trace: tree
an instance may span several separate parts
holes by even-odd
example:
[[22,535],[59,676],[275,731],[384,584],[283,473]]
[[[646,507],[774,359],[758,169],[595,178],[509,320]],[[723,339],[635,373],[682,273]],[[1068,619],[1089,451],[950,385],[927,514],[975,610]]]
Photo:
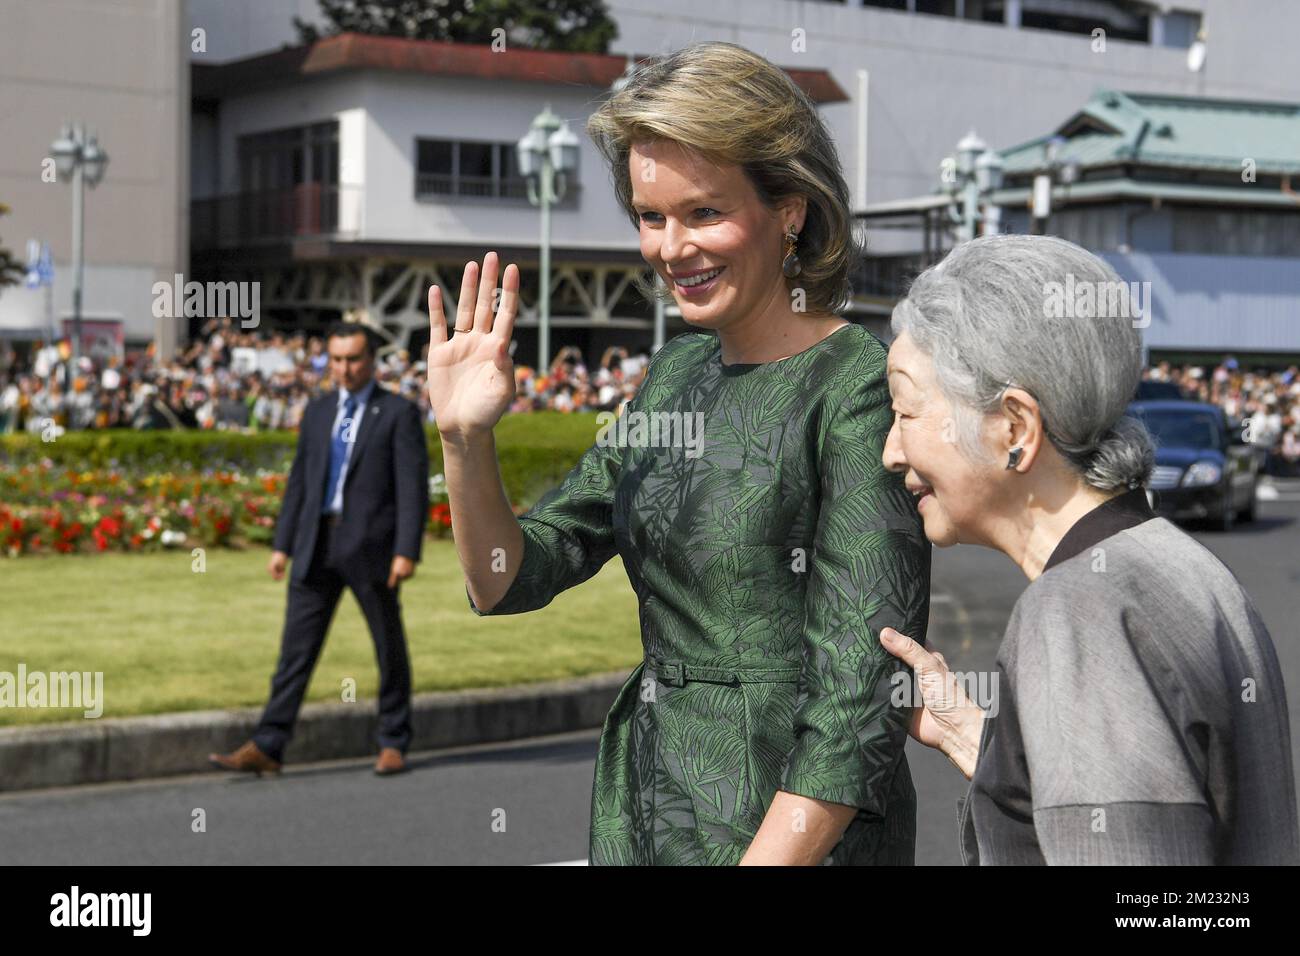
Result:
[[616,24],[609,17],[605,0],[318,0],[326,25],[323,31],[295,16],[293,22],[302,44],[343,32],[469,43],[489,44],[503,35],[508,46],[520,46],[531,49],[605,53],[618,34]]
[[[0,245],[0,290],[6,286],[17,284],[25,276],[26,269],[7,249]],[[10,210],[8,206],[0,202],[0,217],[8,214]]]

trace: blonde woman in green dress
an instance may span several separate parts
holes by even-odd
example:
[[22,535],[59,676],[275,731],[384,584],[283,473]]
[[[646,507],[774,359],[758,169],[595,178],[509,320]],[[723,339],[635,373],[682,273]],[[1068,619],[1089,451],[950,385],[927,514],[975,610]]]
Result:
[[505,268],[497,311],[498,256],[467,264],[451,336],[437,286],[430,290],[429,393],[442,439],[455,541],[475,614],[513,614],[540,608],[620,554],[638,601],[644,659],[628,677],[603,724],[591,796],[591,864],[912,864],[916,799],[904,754],[909,713],[890,704],[893,674],[906,668],[878,645],[883,626],[923,638],[928,614],[929,547],[910,495],[880,459],[891,421],[885,350],[874,336],[842,318],[854,256],[847,190],[832,141],[812,102],[779,67],[736,45],[705,42],[644,66],[592,116],[587,129],[610,164],[618,199],[639,232],[641,252],[695,330],[676,336],[654,355],[637,395],[561,483],[517,519],[504,492],[491,431],[515,394],[508,349],[518,302],[519,268]]

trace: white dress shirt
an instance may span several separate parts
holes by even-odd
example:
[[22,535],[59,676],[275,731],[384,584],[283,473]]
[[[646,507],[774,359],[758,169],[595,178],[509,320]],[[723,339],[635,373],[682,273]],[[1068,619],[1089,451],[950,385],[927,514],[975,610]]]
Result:
[[[367,405],[376,384],[373,378],[364,387],[357,392],[358,403],[353,420],[355,424],[351,441],[346,442],[345,457],[333,498],[324,510],[327,514],[341,514],[343,509],[343,490],[354,445],[359,435]],[[331,446],[334,438],[342,424],[346,403],[350,393],[340,387],[335,418],[330,432]]]

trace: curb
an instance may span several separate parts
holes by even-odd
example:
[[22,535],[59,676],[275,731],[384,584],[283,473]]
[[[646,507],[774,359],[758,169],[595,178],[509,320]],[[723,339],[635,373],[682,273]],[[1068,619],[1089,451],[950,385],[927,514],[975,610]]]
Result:
[[[207,754],[231,750],[249,738],[262,712],[251,708],[88,720],[81,723],[0,729],[0,792],[162,777],[210,770]],[[495,742],[600,727],[630,670],[584,677],[508,687],[417,694],[412,697],[413,749],[427,750]],[[377,717],[375,700],[304,705],[284,757],[286,765],[376,754]]]

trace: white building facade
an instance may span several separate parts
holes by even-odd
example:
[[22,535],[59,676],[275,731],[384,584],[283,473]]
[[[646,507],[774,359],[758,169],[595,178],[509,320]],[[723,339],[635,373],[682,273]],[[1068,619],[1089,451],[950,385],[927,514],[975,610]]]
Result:
[[[583,131],[588,118],[626,67],[626,58],[594,54],[566,54],[344,34],[301,47],[194,70],[193,271],[200,281],[260,281],[262,314],[273,322],[313,326],[357,309],[401,343],[428,330],[425,297],[430,284],[441,283],[447,303],[456,301],[464,264],[492,249],[521,268],[521,307],[516,336],[529,359],[538,324],[539,218],[519,169],[515,145],[547,107],[579,138],[577,171],[566,176],[567,192],[551,213],[551,319],[557,345],[575,344],[585,350],[648,344],[653,309],[632,287],[633,277],[646,271],[634,225],[615,199],[606,162]],[[799,70],[792,76],[820,102],[842,101],[846,95],[823,71]]]

